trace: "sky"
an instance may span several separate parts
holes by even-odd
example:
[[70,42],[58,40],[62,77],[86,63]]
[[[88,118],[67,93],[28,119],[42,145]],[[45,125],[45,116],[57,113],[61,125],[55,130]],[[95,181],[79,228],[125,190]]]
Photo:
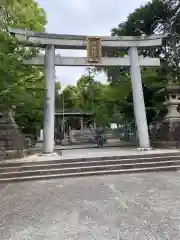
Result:
[[[106,36],[110,35],[111,29],[118,26],[118,24],[125,20],[129,13],[133,12],[133,10],[148,2],[147,0],[64,0],[36,0],[39,4],[45,11],[47,15],[47,22],[46,31],[50,33],[67,34],[84,35],[93,36]],[[65,87],[69,84],[76,84],[77,80],[86,72],[86,68],[82,67],[56,67],[56,80],[60,81],[61,85]],[[63,56],[85,56],[85,51],[75,50],[56,50],[56,53],[60,53],[62,57]],[[102,73],[96,76],[97,80],[104,82],[106,81],[106,76]]]

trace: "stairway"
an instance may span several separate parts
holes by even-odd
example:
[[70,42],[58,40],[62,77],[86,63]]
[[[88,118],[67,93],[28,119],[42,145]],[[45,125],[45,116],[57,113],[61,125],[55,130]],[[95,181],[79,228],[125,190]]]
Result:
[[119,156],[105,157],[74,159],[47,160],[43,161],[29,162],[15,162],[9,161],[0,163],[0,183],[5,182],[23,181],[30,180],[36,180],[57,178],[64,177],[75,177],[97,175],[115,174],[126,173],[148,172],[155,171],[166,171],[170,170],[173,171],[180,170],[180,153],[166,153],[162,154],[149,154],[143,155]]
[[88,129],[84,129],[82,130],[71,130],[71,133],[70,134],[72,143],[90,143],[94,142],[92,132]]

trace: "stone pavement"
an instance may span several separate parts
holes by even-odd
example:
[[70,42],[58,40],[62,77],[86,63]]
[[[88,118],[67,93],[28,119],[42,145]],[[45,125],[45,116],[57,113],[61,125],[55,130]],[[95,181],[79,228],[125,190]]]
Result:
[[15,183],[0,186],[0,240],[92,240],[94,239],[111,240],[115,239],[120,240],[180,240],[180,172],[165,172],[163,173],[150,173],[123,175],[70,179],[60,179],[45,181],[39,181]]
[[[85,149],[94,148],[98,145],[97,144],[89,143],[79,143],[75,144],[75,143],[73,144],[59,145],[55,145],[55,150],[63,150],[80,149]],[[129,147],[136,146],[138,145],[134,142],[131,142],[125,141],[118,139],[108,139],[107,143],[104,144],[104,148],[106,148],[111,147],[109,148],[116,147]],[[43,143],[37,143],[34,149],[36,151],[42,150],[43,148]]]
[[118,156],[137,155],[155,154],[162,153],[173,153],[178,152],[180,151],[176,149],[172,150],[168,149],[169,150],[162,149],[158,149],[147,151],[138,151],[137,148],[115,148],[111,147],[113,148],[102,148],[86,149],[70,150],[66,150],[62,151],[62,158],[67,159],[74,158],[93,157],[105,157]]
[[103,148],[77,149],[66,150],[62,150],[60,155],[48,155],[34,154],[30,156],[23,158],[11,160],[5,160],[0,162],[13,161],[33,161],[50,160],[69,159],[73,159],[93,157],[107,157],[111,158],[113,156],[117,156],[138,155],[152,154],[167,153],[173,153],[180,152],[179,150],[175,149],[174,150],[170,149],[164,150],[166,149],[158,149],[147,151],[139,151],[135,148],[124,148],[111,147],[107,148]]

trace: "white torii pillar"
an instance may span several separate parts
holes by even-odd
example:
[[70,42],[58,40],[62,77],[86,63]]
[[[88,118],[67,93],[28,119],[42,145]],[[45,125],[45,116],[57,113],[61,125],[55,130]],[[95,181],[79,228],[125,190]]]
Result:
[[140,149],[150,149],[150,145],[148,127],[144,99],[142,84],[141,74],[138,54],[137,47],[130,47],[129,52],[130,61],[131,67],[130,66],[131,74],[132,89],[133,95],[134,112],[135,116],[137,129],[138,134],[139,146]]
[[44,135],[43,133],[44,139],[43,150],[44,154],[52,154],[54,151],[54,124],[55,116],[54,118],[55,112],[55,47],[52,45],[46,45],[45,52],[45,88],[44,107]]

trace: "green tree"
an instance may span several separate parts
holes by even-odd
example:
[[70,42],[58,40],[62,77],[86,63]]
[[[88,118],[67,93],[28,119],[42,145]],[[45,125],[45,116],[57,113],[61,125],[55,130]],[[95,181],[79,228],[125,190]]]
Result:
[[74,86],[68,85],[63,91],[61,98],[62,100],[60,101],[64,100],[64,108],[69,109],[74,109],[79,108],[79,105],[78,100],[80,99],[78,99],[76,86]]
[[43,69],[31,66],[23,66],[22,61],[24,57],[29,57],[34,55],[40,50],[34,47],[28,48],[23,46],[18,43],[14,37],[9,34],[8,27],[20,28],[39,31],[42,32],[45,30],[46,18],[44,10],[40,8],[35,0],[29,0],[25,1],[21,0],[17,1],[13,0],[2,0],[0,7],[0,64],[1,62],[0,71],[0,104],[10,108],[14,104],[16,107],[16,119],[22,129],[30,129],[27,131],[30,131],[37,125],[42,123],[43,96],[44,86],[44,78]]
[[[180,30],[180,14],[178,1],[167,0],[163,1],[159,0],[153,0],[137,9],[127,17],[126,21],[119,24],[117,28],[112,29],[112,36],[134,36],[158,34],[165,34],[162,46],[155,49],[139,51],[139,54],[143,54],[145,56],[156,57],[160,57],[161,61],[161,69],[142,68],[142,78],[144,85],[144,90],[152,92],[152,95],[153,100],[148,98],[151,94],[144,94],[147,110],[148,120],[152,119],[152,111],[155,114],[154,108],[158,112],[162,110],[164,97],[162,93],[157,96],[156,92],[157,92],[162,88],[166,86],[169,81],[174,81],[176,85],[180,80],[179,59],[180,47],[180,40],[179,36]],[[109,81],[116,85],[119,81],[119,90],[124,83],[123,78],[129,79],[129,69],[122,67],[117,67],[115,68],[109,68],[105,69],[108,76]],[[127,119],[130,115],[133,119],[132,94],[128,89],[125,100],[122,104],[120,103],[121,111]],[[117,51],[118,52],[108,53],[109,55],[120,56],[128,53]],[[145,86],[145,85],[147,85],[147,90]]]
[[88,73],[84,75],[82,75],[80,79],[77,82],[76,86],[78,99],[79,101],[79,107],[84,109],[88,111],[94,111],[94,102],[98,99],[100,91],[101,85],[101,83],[100,83],[93,78],[95,78],[94,74],[90,71],[88,69]]
[[124,82],[124,84],[120,90],[121,91],[117,91],[117,86],[107,83],[108,84],[103,84],[97,81],[95,81],[95,77],[94,72],[92,72],[88,70],[88,73],[82,76],[78,81],[76,87],[76,95],[78,103],[77,106],[82,109],[86,111],[91,111],[95,116],[96,123],[102,125],[106,126],[110,124],[112,122],[116,122],[115,119],[118,112],[119,114],[119,102],[121,102],[124,98],[124,93],[130,90],[126,90],[129,88],[129,81]]

